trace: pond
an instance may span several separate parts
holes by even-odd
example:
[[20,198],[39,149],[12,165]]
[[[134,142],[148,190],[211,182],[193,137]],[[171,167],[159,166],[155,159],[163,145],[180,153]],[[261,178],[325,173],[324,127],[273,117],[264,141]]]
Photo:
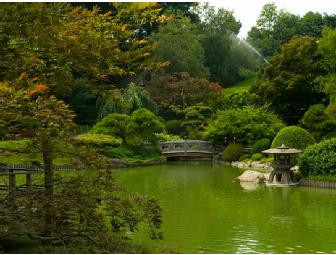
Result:
[[263,185],[246,184],[242,186],[236,178],[241,174],[242,170],[205,161],[185,161],[181,162],[170,162],[165,165],[143,167],[121,170],[118,174],[118,178],[127,190],[134,191],[153,196],[158,199],[163,211],[163,229],[164,241],[151,241],[143,234],[137,234],[134,238],[134,242],[142,242],[154,245],[158,247],[166,247],[182,253],[336,253],[336,191],[332,190],[302,187],[267,187]]

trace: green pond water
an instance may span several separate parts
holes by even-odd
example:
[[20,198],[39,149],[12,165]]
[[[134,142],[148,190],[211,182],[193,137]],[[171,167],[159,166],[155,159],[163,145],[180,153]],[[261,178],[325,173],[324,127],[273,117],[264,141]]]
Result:
[[184,162],[172,162],[164,165],[144,167],[122,170],[118,171],[118,178],[127,190],[134,191],[153,196],[158,200],[163,210],[163,224],[162,229],[165,240],[157,241],[150,241],[145,234],[140,233],[134,236],[134,242],[151,244],[157,247],[166,247],[182,253],[336,253],[336,191],[323,189],[300,187],[269,187],[248,183],[243,185],[235,178],[241,174],[242,170],[212,163],[203,161],[186,161]]

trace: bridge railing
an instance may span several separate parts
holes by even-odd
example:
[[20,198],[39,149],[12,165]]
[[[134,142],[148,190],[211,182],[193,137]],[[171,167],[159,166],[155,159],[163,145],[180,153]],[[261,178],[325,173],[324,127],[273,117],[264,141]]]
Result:
[[175,152],[203,152],[210,153],[214,152],[213,146],[212,146],[210,142],[199,140],[180,140],[176,141],[162,142],[160,144],[160,148],[162,152],[162,153]]

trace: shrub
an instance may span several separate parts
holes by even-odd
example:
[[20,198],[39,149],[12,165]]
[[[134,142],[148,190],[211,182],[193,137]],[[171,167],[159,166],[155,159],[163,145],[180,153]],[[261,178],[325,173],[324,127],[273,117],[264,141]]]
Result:
[[325,140],[317,144],[313,144],[305,149],[304,153],[299,156],[299,169],[303,176],[313,175],[336,175],[336,137],[331,139]]
[[267,108],[263,107],[248,106],[248,107],[234,109],[230,109],[218,112],[213,120],[209,124],[204,133],[205,138],[216,144],[224,143],[225,140],[232,141],[236,141],[245,145],[252,144],[263,138],[273,139],[279,130],[284,127],[283,122],[277,118],[277,116],[268,111]]
[[155,134],[160,133],[164,131],[164,126],[159,117],[158,118],[155,114],[144,108],[141,108],[134,111],[131,116],[131,120],[128,124],[127,132],[128,134],[128,143],[133,144],[140,144],[145,142],[154,143],[158,141],[158,140]]
[[113,113],[108,115],[94,125],[91,131],[94,134],[100,134],[109,135],[117,137],[119,137],[122,139],[123,143],[126,143],[126,139],[127,127],[130,122],[130,118],[128,115],[122,114]]
[[250,159],[250,154],[243,154],[239,159],[239,161],[244,161]]
[[260,153],[256,153],[252,155],[251,160],[254,161],[260,161],[263,157],[264,156]]
[[224,161],[226,161],[230,162],[238,160],[243,154],[244,152],[244,146],[241,144],[229,144],[225,149],[222,154],[222,157]]
[[177,135],[173,135],[164,133],[159,133],[155,134],[155,135],[158,141],[167,141],[182,140],[182,138],[181,137]]
[[301,121],[302,123],[311,133],[317,140],[321,140],[321,139],[335,136],[336,123],[335,114],[335,108],[334,104],[330,104],[327,108],[322,104],[317,104],[310,107],[309,109],[304,115]]
[[272,143],[272,147],[278,147],[282,145],[283,144],[289,147],[291,147],[299,149],[305,149],[307,146],[315,143],[315,140],[310,133],[306,130],[300,127],[294,126],[290,126],[284,128],[280,130],[274,139]]
[[188,133],[185,131],[185,127],[182,126],[182,120],[170,120],[165,123],[166,129],[169,134],[179,135],[183,134],[185,135]]
[[155,146],[146,146],[126,145],[124,144],[115,148],[113,147],[108,148],[102,153],[106,156],[112,158],[117,158],[125,161],[129,163],[135,163],[151,161],[156,160],[162,160],[161,152],[159,148]]
[[264,139],[261,139],[254,143],[251,147],[251,149],[252,153],[256,153],[261,152],[264,150],[268,149],[269,148],[271,144],[271,140],[267,138],[262,138]]
[[80,134],[82,135],[77,135],[75,138],[76,142],[83,144],[99,147],[112,146],[117,146],[121,144],[122,143],[122,139],[108,135],[98,134]]

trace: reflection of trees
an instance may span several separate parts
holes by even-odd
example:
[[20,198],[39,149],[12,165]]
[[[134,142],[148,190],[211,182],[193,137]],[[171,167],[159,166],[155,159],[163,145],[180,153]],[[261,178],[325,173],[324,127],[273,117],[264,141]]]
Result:
[[[331,246],[336,230],[328,229],[336,224],[335,214],[336,206],[333,202],[335,193],[298,187],[269,187],[261,186],[256,191],[248,192],[242,188],[236,178],[240,173],[238,169],[217,165],[213,166],[205,162],[180,162],[165,166],[157,166],[149,168],[131,170],[133,175],[127,176],[127,184],[132,184],[132,189],[156,196],[164,210],[163,229],[166,244],[175,244],[182,247],[182,252],[200,252],[199,247],[205,248],[204,252],[273,252],[286,253],[291,251],[296,253],[322,251],[333,252],[327,248]],[[142,185],[146,182],[146,187]]]

